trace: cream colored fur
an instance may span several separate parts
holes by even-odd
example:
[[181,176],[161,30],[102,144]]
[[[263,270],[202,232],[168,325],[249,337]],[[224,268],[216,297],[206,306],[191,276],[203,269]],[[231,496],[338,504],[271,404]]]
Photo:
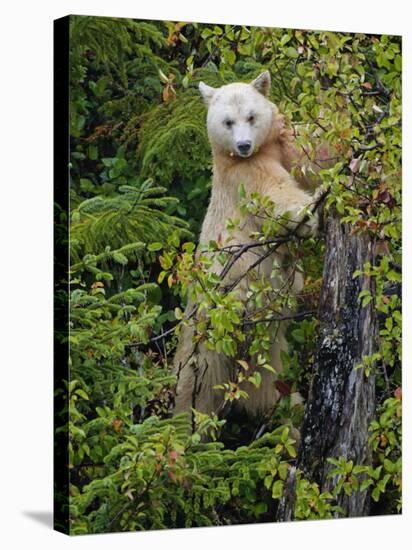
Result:
[[[200,244],[206,244],[212,240],[225,242],[229,236],[226,226],[226,220],[241,217],[237,204],[239,200],[238,190],[241,182],[248,193],[256,191],[272,198],[280,215],[290,212],[292,220],[299,220],[305,207],[314,202],[314,198],[299,186],[287,170],[295,155],[290,134],[285,133],[283,119],[276,106],[267,100],[266,95],[270,81],[269,73],[264,73],[251,84],[231,84],[216,90],[201,83],[200,90],[208,106],[208,132],[213,154],[213,178],[211,198],[201,231]],[[223,402],[223,390],[212,389],[214,385],[226,382],[235,376],[236,363],[224,355],[207,349],[204,343],[194,346],[193,341],[194,327],[190,325],[182,328],[174,363],[178,376],[174,414],[193,408],[209,414],[221,410]],[[248,383],[244,384],[244,388],[249,394],[249,399],[238,402],[250,414],[264,413],[273,407],[280,397],[275,387],[276,374],[261,369],[262,381],[258,390]],[[253,153],[245,159],[237,155],[235,129],[229,134],[223,125],[227,116],[244,127],[237,129],[242,138],[247,137],[253,144]],[[280,352],[287,349],[285,336],[286,324],[281,322],[277,332],[273,329],[273,342],[271,348],[271,364],[277,372],[281,372]],[[251,242],[251,232],[260,230],[259,218],[249,216],[241,225],[230,244]],[[242,255],[229,272],[224,282],[230,283],[242,275],[256,258],[256,249]],[[260,273],[264,273],[275,289],[281,285],[285,275],[284,271],[271,279],[274,258],[270,256],[259,267]],[[244,299],[249,280],[246,276],[237,287],[240,297]],[[256,116],[250,132],[244,122],[250,115],[251,110]],[[301,290],[303,282],[300,274],[293,282],[294,292]],[[223,267],[216,262],[211,269],[219,273]],[[284,252],[281,248],[276,253],[279,260]]]

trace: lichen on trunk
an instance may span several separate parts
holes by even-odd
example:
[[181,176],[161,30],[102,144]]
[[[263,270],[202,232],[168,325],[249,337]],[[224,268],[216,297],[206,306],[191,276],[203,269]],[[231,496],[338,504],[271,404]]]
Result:
[[[375,382],[373,372],[367,377],[363,368],[355,368],[363,359],[376,351],[377,341],[377,321],[373,298],[364,308],[358,297],[361,290],[369,290],[374,297],[373,279],[362,276],[353,277],[355,270],[361,270],[366,262],[373,262],[373,243],[366,232],[353,234],[351,226],[341,223],[336,211],[329,215],[326,230],[326,251],[319,311],[320,331],[317,345],[315,369],[301,430],[301,442],[297,465],[305,477],[317,483],[322,491],[332,491],[336,484],[336,479],[328,475],[332,467],[327,459],[343,457],[357,464],[370,464],[371,452],[368,442],[368,428],[375,410]],[[343,509],[345,515],[350,517],[369,515],[369,491],[355,491],[349,496],[342,491],[338,497],[338,503]],[[291,515],[287,502],[283,502],[278,520],[284,520]],[[289,499],[291,508],[294,499]]]

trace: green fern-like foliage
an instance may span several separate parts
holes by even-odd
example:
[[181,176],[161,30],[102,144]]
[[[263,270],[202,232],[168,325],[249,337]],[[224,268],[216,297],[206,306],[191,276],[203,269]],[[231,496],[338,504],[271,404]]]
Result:
[[131,19],[118,20],[106,17],[72,16],[70,20],[70,33],[71,133],[72,137],[79,137],[94,130],[87,116],[89,110],[95,99],[98,99],[98,109],[105,118],[131,116],[148,108],[152,96],[161,94],[161,87],[158,77],[159,68],[168,72],[168,63],[155,52],[164,48],[166,42],[161,23],[151,22],[138,22]]
[[138,22],[132,19],[116,19],[108,17],[72,16],[70,20],[70,37],[72,49],[72,60],[74,64],[83,55],[88,52],[92,54],[97,62],[103,64],[108,73],[121,75],[123,84],[127,85],[127,68],[125,62],[129,54],[134,54],[139,57],[149,54],[153,58],[152,48],[165,46],[165,38],[161,30],[152,23],[143,21]]
[[[169,104],[162,104],[151,110],[143,119],[138,133],[139,141],[137,153],[141,163],[142,172],[145,176],[150,173],[164,181],[170,181],[177,175],[183,179],[193,177],[193,165],[196,164],[198,171],[207,169],[210,163],[210,155],[206,131],[204,122],[205,112],[203,105],[199,97],[191,92],[187,92]],[[188,158],[188,147],[190,143],[190,155]]]
[[139,242],[144,243],[159,241],[163,243],[172,232],[176,231],[181,235],[191,236],[185,221],[167,213],[167,209],[179,202],[175,198],[164,196],[165,188],[153,185],[152,180],[148,180],[139,188],[129,185],[120,186],[117,195],[113,197],[105,197],[99,196],[83,201],[73,213],[71,229],[72,249],[72,261],[78,261],[83,254],[97,254],[108,246],[112,249],[117,249],[131,243]]

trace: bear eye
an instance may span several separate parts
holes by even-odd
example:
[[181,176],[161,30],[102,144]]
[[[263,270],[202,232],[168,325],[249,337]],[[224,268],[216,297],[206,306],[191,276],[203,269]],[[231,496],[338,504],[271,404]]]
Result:
[[224,123],[227,128],[231,128],[233,126],[234,122],[233,120],[227,119],[224,122]]
[[252,114],[251,113],[247,119],[247,122],[251,124],[253,124],[255,121],[255,115]]

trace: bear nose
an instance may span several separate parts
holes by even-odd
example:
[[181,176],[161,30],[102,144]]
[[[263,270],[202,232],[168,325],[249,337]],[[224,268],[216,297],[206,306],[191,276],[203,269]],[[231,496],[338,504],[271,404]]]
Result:
[[251,141],[249,140],[245,140],[247,141],[238,141],[236,145],[238,150],[241,154],[246,154],[250,152],[251,146]]

